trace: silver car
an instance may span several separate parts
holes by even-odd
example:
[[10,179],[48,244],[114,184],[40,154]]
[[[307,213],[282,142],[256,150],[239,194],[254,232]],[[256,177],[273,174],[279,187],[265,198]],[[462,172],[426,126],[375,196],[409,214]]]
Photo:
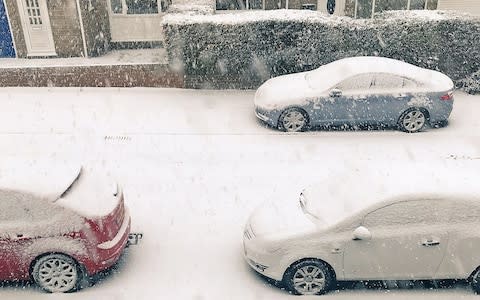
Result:
[[476,229],[480,224],[480,198],[479,194],[463,195],[436,194],[424,193],[403,195],[376,201],[353,194],[350,202],[340,197],[326,198],[305,189],[296,205],[276,205],[276,201],[260,207],[252,214],[244,230],[244,255],[249,265],[260,274],[280,282],[292,293],[305,295],[322,294],[334,287],[337,281],[469,279],[475,291],[480,292],[480,234]]
[[303,131],[311,127],[323,126],[359,125],[364,126],[373,125],[396,126],[406,132],[418,132],[428,124],[435,126],[447,124],[453,105],[453,94],[454,84],[449,77],[439,72],[425,69],[397,60],[380,57],[354,57],[336,61],[312,71],[281,76],[268,80],[255,93],[255,112],[257,117],[268,124],[281,130],[292,132]]

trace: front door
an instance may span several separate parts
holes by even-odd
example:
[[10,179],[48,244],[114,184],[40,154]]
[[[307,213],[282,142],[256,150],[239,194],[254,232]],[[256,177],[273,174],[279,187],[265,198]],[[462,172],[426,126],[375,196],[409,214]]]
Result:
[[370,231],[372,236],[370,240],[352,240],[348,242],[344,255],[344,271],[346,280],[388,280],[433,279],[445,255],[449,236],[445,226],[447,219],[448,210],[442,211],[442,202],[429,200],[415,200],[396,203],[374,211],[367,215],[361,224]]
[[18,5],[23,26],[23,29],[27,47],[28,56],[56,56],[55,47],[50,22],[46,0],[17,0]]
[[8,18],[3,0],[0,0],[0,57],[15,57],[15,52],[12,39],[9,23],[7,18]]

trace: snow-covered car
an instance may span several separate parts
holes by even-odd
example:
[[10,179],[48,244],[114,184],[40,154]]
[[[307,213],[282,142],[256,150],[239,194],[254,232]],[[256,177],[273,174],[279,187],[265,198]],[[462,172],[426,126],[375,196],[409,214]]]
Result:
[[362,125],[375,125],[396,126],[405,132],[419,132],[428,123],[433,126],[446,124],[453,108],[453,94],[454,84],[449,77],[439,72],[422,68],[397,60],[380,57],[351,57],[332,62],[312,71],[286,75],[270,79],[259,87],[255,95],[255,113],[258,118],[268,124],[281,130],[292,132],[304,131],[310,127],[323,126]]
[[124,203],[123,193],[119,185],[108,176],[98,171],[84,168],[79,165],[66,163],[55,167],[50,164],[35,163],[21,167],[15,164],[15,169],[10,169],[3,165],[0,168],[0,281],[34,280],[46,292],[69,292],[79,288],[83,279],[108,268],[117,262],[127,243],[130,230],[130,217]]
[[325,293],[339,281],[469,279],[475,291],[480,292],[480,233],[476,229],[480,224],[480,193],[471,191],[460,194],[453,193],[414,193],[408,187],[405,193],[392,193],[385,187],[363,193],[359,189],[346,187],[352,178],[345,181],[337,179],[339,189],[331,185],[307,188],[301,193],[299,201],[278,204],[278,200],[267,202],[255,210],[249,219],[244,230],[244,256],[249,265],[260,274],[280,282],[292,293],[308,295]]

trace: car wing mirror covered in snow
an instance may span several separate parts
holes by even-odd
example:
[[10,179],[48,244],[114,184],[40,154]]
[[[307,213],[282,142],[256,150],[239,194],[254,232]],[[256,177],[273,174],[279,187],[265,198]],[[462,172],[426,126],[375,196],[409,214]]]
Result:
[[370,232],[366,227],[362,226],[356,228],[353,233],[353,240],[369,240],[373,237],[372,236]]
[[332,97],[340,97],[342,94],[342,90],[338,89],[339,88],[335,88],[331,90],[329,94]]

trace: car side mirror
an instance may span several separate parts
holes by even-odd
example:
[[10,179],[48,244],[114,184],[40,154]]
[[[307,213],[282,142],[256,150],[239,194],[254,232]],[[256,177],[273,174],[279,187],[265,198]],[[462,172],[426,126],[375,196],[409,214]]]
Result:
[[335,88],[331,90],[329,95],[332,97],[340,97],[342,94],[342,90],[338,89],[339,88]]
[[362,226],[356,228],[353,233],[353,240],[369,240],[373,237],[372,236],[370,232],[366,227]]

